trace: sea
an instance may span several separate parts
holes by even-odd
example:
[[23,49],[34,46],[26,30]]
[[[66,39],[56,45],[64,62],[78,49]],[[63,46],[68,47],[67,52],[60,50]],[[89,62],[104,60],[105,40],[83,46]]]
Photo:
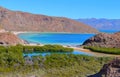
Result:
[[84,41],[95,35],[96,34],[88,34],[74,33],[24,33],[17,35],[22,39],[28,41],[30,43],[45,44],[54,44],[65,45],[74,46],[83,44]]
[[[18,35],[21,39],[25,40],[30,43],[45,44],[54,44],[65,45],[74,46],[81,45],[85,42],[84,41],[94,36],[95,35],[97,34],[87,34],[83,33],[85,34],[77,33],[22,33]],[[100,32],[109,33],[114,33],[118,31],[110,30],[100,30]]]

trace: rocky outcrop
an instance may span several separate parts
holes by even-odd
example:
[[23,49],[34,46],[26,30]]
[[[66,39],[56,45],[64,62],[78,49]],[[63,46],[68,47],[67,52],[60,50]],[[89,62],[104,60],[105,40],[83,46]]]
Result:
[[71,19],[66,18],[62,17],[52,17],[43,15],[39,15],[23,12],[17,11],[13,11],[0,7],[0,24],[5,30],[10,31],[32,31],[47,32],[72,32],[87,33],[94,33],[98,32],[97,30],[91,27],[84,24]]
[[104,65],[103,67],[97,74],[89,76],[87,77],[120,77],[120,58],[117,58],[115,59],[109,63]]
[[87,40],[82,44],[85,46],[92,46],[105,47],[116,48],[120,48],[120,32],[118,32],[113,34],[101,33],[96,35]]
[[7,32],[2,32],[4,33],[0,33],[0,45],[12,45],[23,44],[23,41],[20,39],[15,35],[11,33]]

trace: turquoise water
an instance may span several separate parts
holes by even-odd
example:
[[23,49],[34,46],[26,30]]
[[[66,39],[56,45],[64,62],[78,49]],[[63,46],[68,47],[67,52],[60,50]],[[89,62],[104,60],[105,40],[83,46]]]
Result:
[[[31,43],[35,43],[46,44],[55,44],[66,45],[73,46],[80,45],[86,40],[91,37],[95,35],[96,34],[80,34],[76,33],[76,34],[71,33],[73,34],[63,33],[24,33],[17,35],[22,39],[27,41]],[[46,53],[35,53],[23,54],[23,56],[29,56],[29,57],[33,56],[37,56],[42,55],[43,56],[51,54],[53,54],[48,52],[49,53],[44,52]],[[84,52],[74,50],[71,54],[76,54],[87,55],[92,55]],[[61,53],[57,52],[57,54],[69,54],[71,53]]]
[[53,44],[68,45],[72,45],[72,46],[76,45],[80,45],[86,40],[91,37],[95,35],[96,34],[81,34],[75,33],[77,34],[73,33],[75,34],[71,33],[73,34],[65,33],[25,33],[17,35],[21,38],[21,39],[26,40],[31,43],[35,43],[46,44]]
[[[73,33],[69,34],[71,33],[24,33],[17,35],[22,39],[27,41],[31,43],[35,43],[46,44],[54,44],[67,45],[71,46],[82,45],[84,41],[95,35],[96,34],[85,34],[75,33],[77,34]],[[44,52],[46,53],[34,53],[24,54],[24,56],[31,56],[29,57],[33,56],[37,56],[41,55],[44,56],[48,54],[48,55],[52,53],[48,53]],[[74,50],[76,51],[72,52],[72,54],[81,54],[84,55],[82,54],[87,55],[93,55],[91,54],[90,54],[83,52]],[[102,31],[100,32],[113,33],[117,31],[110,31],[106,30],[108,31]],[[63,53],[56,53],[59,54],[65,54]],[[69,54],[68,52],[67,54]]]
[[39,55],[43,56],[53,54],[70,54],[81,55],[85,55],[92,56],[92,54],[88,54],[88,53],[75,50],[76,51],[74,51],[70,53],[64,53],[58,52],[54,53],[56,52],[52,53],[48,52],[42,53],[35,53],[23,54],[23,56],[30,56],[28,57],[37,56],[41,56]]

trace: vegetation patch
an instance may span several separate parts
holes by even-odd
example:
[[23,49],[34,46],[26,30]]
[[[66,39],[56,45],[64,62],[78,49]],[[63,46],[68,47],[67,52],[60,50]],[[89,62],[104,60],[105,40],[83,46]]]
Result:
[[90,46],[86,46],[83,48],[88,49],[90,49],[92,51],[102,53],[113,54],[120,55],[120,48],[112,48],[100,47]]
[[46,45],[42,46],[23,46],[23,52],[26,53],[39,52],[37,53],[42,52],[73,52],[73,48],[70,48],[64,47],[60,45]]
[[[0,77],[33,77],[31,76],[36,77],[34,76],[39,77],[85,77],[89,75],[93,74],[99,71],[102,66],[106,63],[112,60],[112,58],[108,57],[100,57],[86,56],[82,55],[66,54],[54,54],[43,56],[35,56],[29,57],[27,56],[23,57],[23,50],[25,46],[21,46],[20,45],[16,46],[7,46],[9,47],[0,46]],[[51,48],[50,46],[49,48]],[[32,48],[31,50],[33,50]]]

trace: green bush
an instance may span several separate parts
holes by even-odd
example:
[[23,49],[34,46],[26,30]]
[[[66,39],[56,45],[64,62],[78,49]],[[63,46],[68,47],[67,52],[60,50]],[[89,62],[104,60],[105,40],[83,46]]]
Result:
[[120,48],[112,48],[100,47],[87,46],[83,47],[86,49],[90,49],[91,51],[103,53],[113,54],[120,55]]
[[23,52],[26,53],[39,52],[72,52],[74,50],[71,48],[67,48],[60,45],[46,45],[42,46],[23,46]]

